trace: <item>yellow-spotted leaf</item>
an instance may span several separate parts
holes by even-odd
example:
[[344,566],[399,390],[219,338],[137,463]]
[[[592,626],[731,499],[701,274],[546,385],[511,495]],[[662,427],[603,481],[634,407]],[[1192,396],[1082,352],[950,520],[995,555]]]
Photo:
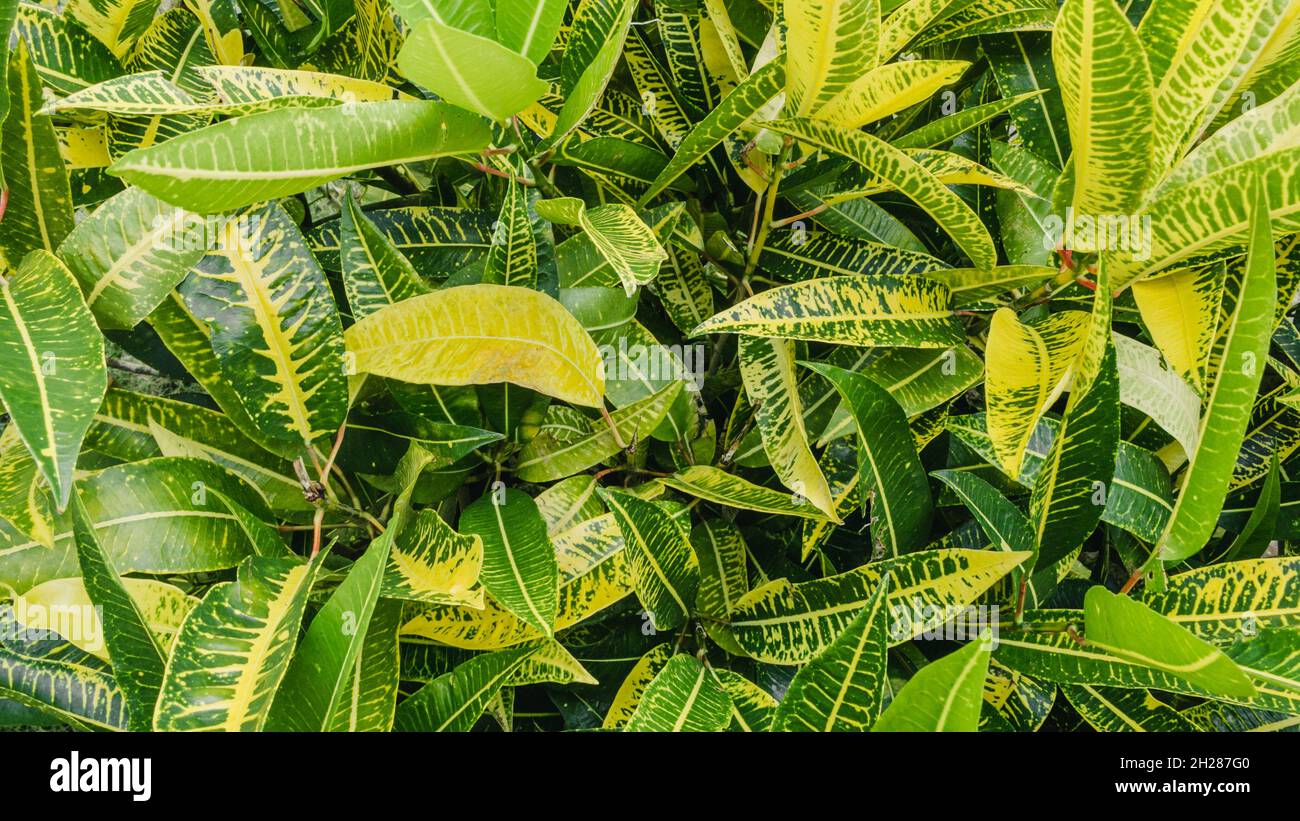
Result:
[[682,625],[690,618],[700,580],[699,562],[689,541],[687,532],[675,522],[671,514],[658,505],[625,492],[601,489],[601,498],[613,514],[625,544],[635,589],[649,621],[658,630],[670,630]]
[[942,88],[955,82],[971,66],[967,61],[909,60],[880,66],[858,78],[828,101],[816,114],[817,118],[831,121],[850,128],[857,128],[882,119],[931,97]]
[[476,656],[429,683],[403,701],[397,709],[393,728],[400,732],[467,732],[473,727],[491,700],[510,680],[534,651],[536,647],[526,646]]
[[0,647],[0,693],[21,703],[39,706],[43,714],[76,729],[107,730],[125,730],[128,724],[126,702],[108,664],[57,639],[22,640],[22,631],[13,618],[12,609],[0,607],[0,629],[6,630],[6,636],[15,636]]
[[948,620],[944,608],[966,606],[1031,555],[1024,552],[941,549],[913,553],[868,564],[838,575],[796,584],[781,578],[755,589],[740,600],[728,623],[732,634],[740,645],[756,659],[774,664],[793,665],[806,663],[829,647],[866,603],[882,578],[891,575],[889,643],[894,646]]
[[386,598],[435,604],[483,607],[483,590],[479,583],[483,560],[483,541],[479,536],[458,534],[434,510],[424,509],[415,512],[395,537],[384,575],[382,595]]
[[1198,729],[1196,724],[1146,690],[1132,690],[1086,685],[1064,685],[1061,689],[1073,708],[1098,732],[1192,732]]
[[1031,520],[1035,521],[1039,558],[1047,567],[1065,558],[1085,541],[1100,521],[1105,508],[1108,481],[1114,475],[1120,439],[1120,387],[1112,332],[1113,302],[1109,287],[1109,259],[1101,258],[1098,285],[1085,335],[1077,355],[1070,395],[1051,447],[1033,486],[1029,506]]
[[648,685],[624,728],[627,732],[717,732],[725,729],[731,720],[731,700],[712,671],[693,656],[681,654],[672,657]]
[[1207,265],[1202,267],[1178,270],[1159,276],[1145,279],[1133,284],[1133,295],[1152,338],[1170,366],[1201,393],[1205,389],[1205,372],[1216,331],[1223,287],[1222,266]]
[[1300,231],[1300,146],[1288,146],[1271,152],[1256,155],[1210,174],[1158,192],[1143,210],[1142,220],[1149,228],[1144,228],[1142,241],[1134,254],[1118,254],[1118,269],[1112,279],[1112,288],[1119,291],[1148,275],[1209,254],[1239,247],[1247,242],[1250,235],[1254,186],[1263,184],[1269,203],[1273,230],[1279,234]]
[[1163,590],[1145,589],[1142,600],[1152,609],[1201,638],[1217,644],[1229,644],[1264,628],[1294,628],[1300,625],[1300,559],[1292,556],[1221,563],[1171,575]]
[[343,205],[339,233],[339,257],[348,304],[354,320],[360,321],[381,308],[430,291],[409,261],[363,212],[355,199],[349,196]]
[[922,277],[896,277],[884,275],[875,277],[835,276],[795,283],[765,291],[710,318],[694,330],[693,335],[723,332],[770,337],[878,347],[952,347],[963,339],[959,324],[949,308],[947,287]]
[[442,385],[475,385],[507,381],[581,406],[600,407],[604,393],[603,361],[591,337],[558,301],[536,291],[517,287],[483,284],[449,288],[403,301],[377,311],[346,330],[349,364],[359,373],[370,373],[403,381]]
[[271,68],[263,66],[217,65],[197,67],[198,73],[212,86],[225,109],[242,113],[251,113],[280,99],[293,100],[295,105],[303,105],[306,98],[315,98],[329,104],[353,102],[375,102],[401,98],[402,94],[385,84],[343,75],[297,70]]
[[70,494],[77,455],[107,386],[103,338],[97,329],[74,277],[55,256],[43,250],[32,251],[17,269],[0,272],[0,400],[52,491],[56,506],[60,511],[66,506]]
[[623,729],[636,710],[646,690],[673,655],[672,644],[665,643],[657,645],[640,657],[632,667],[618,689],[602,723],[602,729],[613,730]]
[[1068,120],[1073,155],[1069,163],[1073,174],[1073,192],[1070,203],[1077,214],[1094,216],[1131,213],[1145,187],[1151,171],[1155,133],[1155,118],[1151,72],[1136,33],[1115,0],[1067,0],[1058,15],[1052,39],[1052,53]]
[[1198,139],[1217,113],[1216,97],[1232,85],[1233,75],[1243,73],[1254,52],[1263,45],[1256,32],[1261,26],[1268,30],[1278,20],[1281,4],[1264,0],[1217,0],[1203,3],[1161,3],[1176,14],[1194,8],[1190,19],[1180,20],[1182,31],[1170,32],[1168,26],[1156,26],[1157,22],[1171,22],[1168,11],[1161,9],[1147,29],[1166,36],[1148,37],[1167,66],[1155,91],[1155,133],[1154,166],[1156,174],[1163,174]]
[[989,432],[1002,469],[1009,476],[1018,478],[1026,447],[1040,418],[1062,393],[1070,380],[1087,328],[1088,314],[1075,311],[1058,312],[1034,324],[1021,323],[1012,310],[1003,308],[995,312],[990,328],[985,387]]
[[541,201],[536,204],[537,213],[552,223],[580,226],[600,254],[619,277],[628,295],[634,294],[638,287],[654,281],[666,254],[653,232],[628,205],[610,204],[587,209],[583,201],[574,197]]
[[204,113],[204,103],[197,100],[159,71],[148,71],[110,79],[48,104],[41,111],[45,114],[64,114],[70,111],[86,111],[105,112],[120,116]]
[[880,24],[880,5],[878,0],[811,0],[783,5],[787,50],[787,108],[797,116],[815,115],[839,93],[878,63],[878,35]]
[[102,203],[90,216],[79,223],[57,249],[59,256],[78,279],[89,306],[103,327],[111,329],[131,329],[150,314],[186,275],[205,253],[207,242],[203,225],[197,216],[158,200],[138,188],[131,188]]
[[781,93],[785,76],[785,62],[783,58],[777,58],[758,69],[741,83],[681,139],[672,158],[654,180],[641,199],[642,203],[647,202],[663,191],[720,143],[743,126]]
[[[99,659],[111,662],[110,652],[99,610],[87,589],[83,576],[49,579],[12,598],[11,616],[19,626],[32,630],[50,630],[67,639],[68,643]],[[181,625],[198,600],[174,585],[152,579],[119,577],[119,581],[150,632],[150,641],[160,648],[159,677],[168,651]],[[78,563],[74,569],[85,575]],[[72,623],[85,617],[84,623]]]
[[154,716],[154,729],[165,731],[258,731],[265,726],[273,699],[289,665],[308,595],[325,554],[308,564],[299,558],[250,557],[240,565],[236,580],[215,584],[185,620],[169,658]]
[[106,46],[116,57],[123,58],[147,28],[159,5],[158,0],[70,0],[64,13],[73,19]]
[[257,427],[248,433],[270,450],[292,459],[321,439],[335,433],[343,421],[347,405],[341,322],[323,270],[317,265],[296,225],[278,205],[243,212],[220,225],[221,250],[205,256],[179,289],[192,315],[208,329],[210,342],[222,375],[236,390],[247,414]]
[[867,602],[835,641],[796,673],[776,713],[775,724],[777,730],[825,732],[861,732],[870,728],[881,715],[888,671],[887,660],[889,615],[886,609],[889,579],[886,575],[878,584]]
[[0,521],[16,531],[20,536],[31,539],[47,547],[53,548],[54,534],[52,526],[54,506],[48,483],[42,476],[40,469],[21,439],[16,425],[8,425],[0,435]]
[[828,515],[813,504],[809,497],[787,493],[755,484],[741,477],[716,467],[703,465],[694,465],[660,480],[665,485],[688,495],[732,508],[757,511],[764,513],[814,519],[825,519]]
[[810,448],[797,384],[794,343],[788,340],[742,336],[739,343],[741,375],[749,401],[754,408],[764,450],[776,474],[788,488],[806,499],[829,518],[838,519],[827,482]]
[[771,129],[812,145],[850,158],[911,199],[924,210],[946,231],[977,267],[984,269],[991,268],[996,264],[996,252],[987,229],[976,214],[954,193],[946,187],[931,173],[906,154],[883,141],[864,132],[829,123],[803,119],[787,119],[765,124]]

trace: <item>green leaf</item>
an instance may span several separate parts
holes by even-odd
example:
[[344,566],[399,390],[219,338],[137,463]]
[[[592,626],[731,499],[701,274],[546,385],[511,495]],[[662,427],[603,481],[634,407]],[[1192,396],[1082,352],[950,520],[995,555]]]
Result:
[[83,440],[107,388],[103,338],[98,331],[72,274],[50,252],[32,251],[18,268],[0,274],[0,400],[52,491],[57,509],[65,509],[71,492],[75,462]]
[[658,427],[681,392],[683,383],[675,380],[653,394],[619,408],[610,414],[612,425],[600,419],[590,420],[575,413],[549,419],[544,422],[539,432],[520,453],[515,472],[519,480],[531,482],[551,481],[578,473],[618,454],[623,448],[618,442],[633,442]]
[[565,99],[545,144],[552,147],[561,144],[576,130],[592,111],[606,88],[622,53],[635,8],[634,0],[593,0],[583,4],[576,16],[561,68]]
[[1226,696],[1247,697],[1255,694],[1255,687],[1239,667],[1219,650],[1169,621],[1141,603],[1096,586],[1089,589],[1085,601],[1085,635],[1089,643],[1117,656],[1178,676],[1197,686]]
[[508,681],[535,650],[531,645],[476,656],[426,685],[398,705],[393,728],[400,732],[466,732],[472,729],[492,698]]
[[1000,550],[1035,553],[1038,548],[1036,536],[1028,517],[993,486],[975,474],[957,470],[942,470],[932,474],[955,492],[979,524],[990,544]]
[[872,732],[974,732],[978,730],[980,712],[983,702],[982,693],[991,653],[992,641],[982,638],[968,644],[959,650],[927,665],[915,674],[897,695],[872,728]]
[[675,522],[671,514],[656,504],[624,492],[600,489],[601,498],[612,513],[627,546],[633,582],[639,599],[651,624],[657,630],[670,630],[680,626],[689,619],[700,581],[700,567],[685,530]]
[[25,41],[20,38],[16,48],[8,55],[7,86],[9,109],[0,133],[0,164],[8,200],[0,225],[0,258],[10,268],[18,268],[29,251],[53,252],[74,228],[73,203],[66,170],[59,152],[59,147],[49,115],[38,113],[42,105],[42,88]]
[[1104,259],[1089,325],[1075,364],[1070,398],[1044,465],[1034,483],[1029,504],[1030,517],[1035,523],[1040,560],[1047,566],[1060,560],[1082,544],[1101,519],[1106,504],[1107,480],[1114,475],[1120,436],[1120,392],[1111,327],[1113,307]]
[[483,562],[480,576],[483,586],[493,599],[548,637],[553,634],[556,618],[558,573],[554,548],[547,534],[546,524],[532,498],[521,491],[497,487],[467,507],[461,514],[460,529],[463,533],[478,536],[483,543]]
[[871,728],[881,714],[887,677],[888,615],[885,611],[890,579],[886,575],[876,587],[869,600],[833,643],[796,673],[777,711],[774,723],[777,731],[860,732]]
[[395,534],[402,526],[400,513],[389,522],[388,528],[351,567],[343,581],[313,618],[276,692],[268,726],[272,730],[328,732],[388,731],[391,727],[398,683],[396,605],[379,601],[381,589]]
[[883,545],[888,556],[897,556],[923,547],[927,543],[931,525],[932,502],[928,482],[901,408],[884,389],[862,375],[821,363],[804,363],[811,369],[828,379],[840,394],[855,420],[858,440],[860,484],[864,492],[872,492],[873,540]]
[[1262,374],[1262,363],[1267,354],[1272,313],[1270,305],[1276,294],[1276,279],[1271,234],[1267,217],[1270,207],[1262,186],[1254,188],[1251,237],[1243,286],[1221,336],[1224,340],[1219,371],[1210,390],[1199,428],[1198,444],[1168,524],[1156,548],[1158,557],[1166,562],[1182,560],[1200,551],[1211,535],[1225,496]]
[[234,118],[125,155],[109,168],[109,172],[169,203],[199,213],[226,211],[301,192],[364,169],[476,151],[486,146],[490,135],[482,121],[445,103],[409,100],[394,100],[325,108],[287,108]]
[[[87,477],[79,483],[83,501],[101,544],[119,573],[167,574],[204,572],[232,568],[253,551],[241,526],[209,489],[220,492],[263,517],[270,518],[264,503],[255,492],[232,474],[214,464],[197,459],[157,458],[111,467]],[[53,550],[36,540],[13,539],[0,532],[0,580],[22,591],[45,580],[75,575],[77,566],[71,526],[60,523],[53,537]],[[186,544],[186,550],[174,550],[172,544]]]
[[690,655],[674,655],[645,689],[634,712],[623,729],[629,732],[717,732],[725,729],[731,720],[731,700],[711,670]]
[[501,43],[526,57],[535,64],[539,64],[550,51],[562,24],[566,4],[560,0],[500,0],[496,4],[496,32]]
[[73,496],[70,504],[79,561],[90,600],[100,608],[100,617],[105,643],[111,656],[114,676],[126,699],[129,727],[136,731],[148,730],[152,724],[153,709],[162,685],[166,654],[136,603],[123,585],[121,578],[97,539],[94,526],[79,497]]
[[747,123],[781,92],[785,77],[784,59],[777,58],[758,69],[740,84],[684,136],[667,165],[658,174],[639,201],[643,204],[657,196],[725,139]]
[[415,23],[398,56],[399,69],[404,76],[432,91],[447,102],[498,121],[506,120],[526,108],[546,92],[548,84],[537,78],[534,61],[488,38],[454,28],[434,19],[427,19]]

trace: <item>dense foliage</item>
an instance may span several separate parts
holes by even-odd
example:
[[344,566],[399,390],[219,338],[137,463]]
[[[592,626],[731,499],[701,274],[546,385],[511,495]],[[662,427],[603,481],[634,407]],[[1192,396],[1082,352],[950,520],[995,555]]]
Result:
[[61,6],[0,0],[4,54],[0,260],[0,719],[5,724],[165,730],[1214,730],[1300,727],[1300,464],[1300,337],[1290,311],[1300,276],[1300,0],[785,0],[69,0]]

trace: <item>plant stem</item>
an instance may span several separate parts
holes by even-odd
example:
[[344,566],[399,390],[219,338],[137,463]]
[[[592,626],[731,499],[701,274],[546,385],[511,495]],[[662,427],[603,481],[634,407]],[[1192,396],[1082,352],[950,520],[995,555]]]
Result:
[[772,227],[776,201],[783,173],[783,169],[791,151],[792,142],[791,138],[786,138],[776,162],[773,167],[773,173],[771,182],[766,192],[766,200],[756,239],[751,247],[744,272],[747,278],[756,268],[758,260]]

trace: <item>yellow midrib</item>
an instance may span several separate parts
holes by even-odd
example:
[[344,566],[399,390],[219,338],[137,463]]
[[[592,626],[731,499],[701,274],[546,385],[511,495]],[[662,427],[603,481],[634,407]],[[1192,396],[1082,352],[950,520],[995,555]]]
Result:
[[237,226],[237,222],[227,225],[226,240],[236,252],[224,254],[231,264],[232,271],[247,298],[245,303],[251,312],[268,346],[267,353],[277,372],[274,382],[279,387],[275,393],[285,406],[291,422],[305,444],[309,445],[314,438],[306,407],[306,400],[297,382],[291,341],[285,338],[278,323],[279,313],[266,289],[267,284],[262,275],[265,271],[265,262],[254,257],[253,250]]
[[248,717],[254,695],[263,670],[262,663],[281,628],[281,620],[287,612],[310,567],[305,564],[292,568],[287,574],[279,595],[268,603],[268,611],[263,629],[256,632],[246,655],[247,662],[237,665],[239,673],[228,700],[229,707],[221,728],[227,731],[240,731]]

